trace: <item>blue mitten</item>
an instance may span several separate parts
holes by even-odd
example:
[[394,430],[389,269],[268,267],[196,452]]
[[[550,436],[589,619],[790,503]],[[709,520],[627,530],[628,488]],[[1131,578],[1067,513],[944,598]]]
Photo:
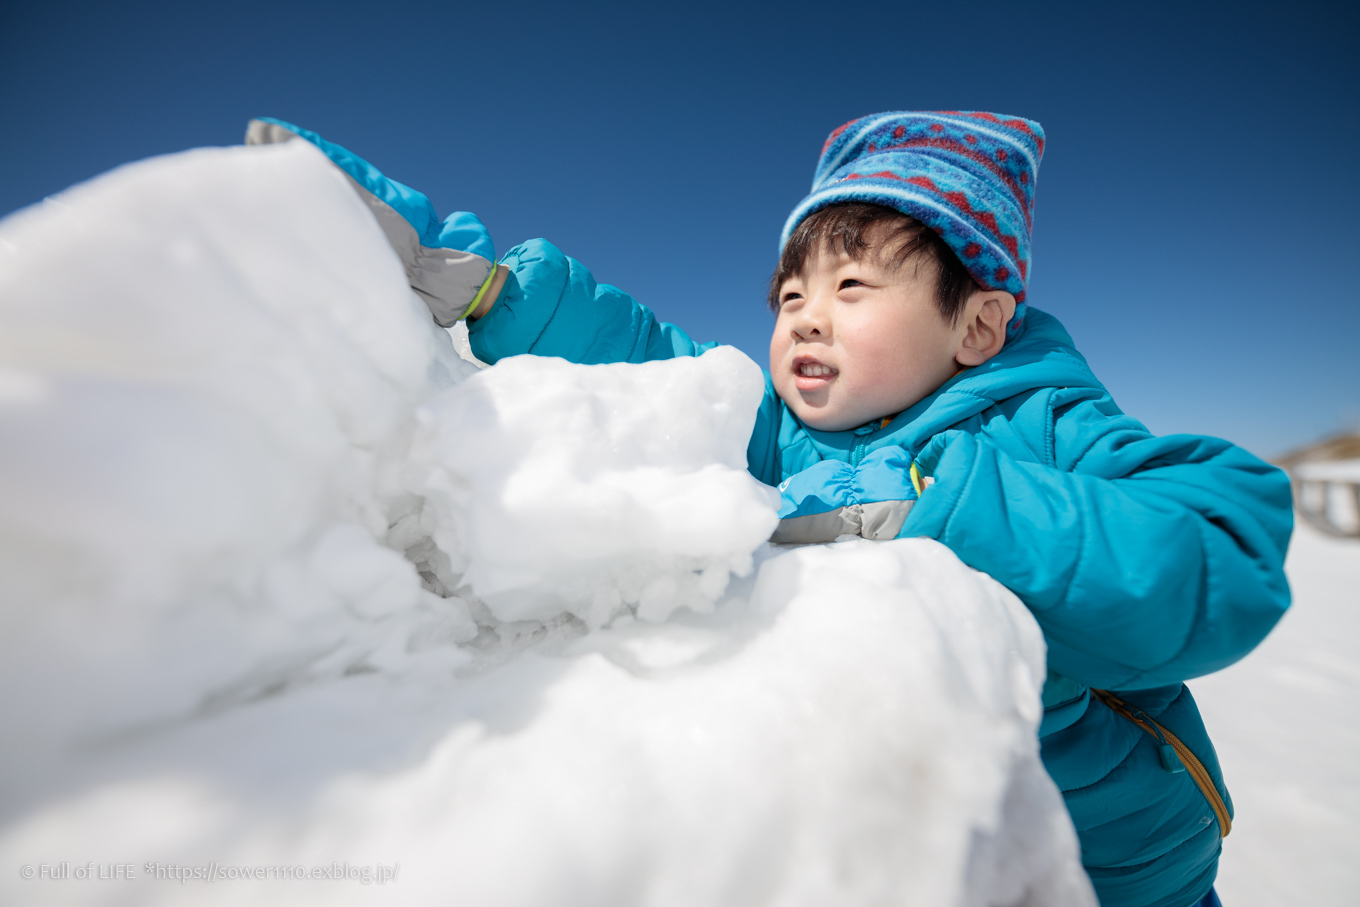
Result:
[[405,267],[411,287],[425,301],[438,324],[446,327],[465,317],[480,303],[496,272],[494,246],[488,232],[475,215],[469,212],[456,212],[440,222],[428,197],[388,178],[366,161],[315,133],[274,118],[256,118],[249,122],[245,140],[247,145],[280,143],[301,138],[319,148],[345,175],[369,207]]
[[856,467],[839,460],[824,460],[786,479],[779,487],[781,495],[780,523],[770,541],[783,544],[800,544],[830,542],[843,535],[857,535],[867,539],[882,540],[896,538],[918,497],[919,473],[913,476],[912,458],[902,447],[890,446],[869,453]]

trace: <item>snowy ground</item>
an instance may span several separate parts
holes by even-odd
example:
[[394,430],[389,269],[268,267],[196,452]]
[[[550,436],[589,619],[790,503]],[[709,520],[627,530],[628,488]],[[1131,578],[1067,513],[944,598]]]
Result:
[[430,321],[365,207],[310,145],[196,151],[134,165],[0,223],[0,840],[0,902],[30,904],[339,903],[587,905],[804,904],[1091,905],[1062,803],[1036,757],[1043,639],[1012,594],[927,540],[771,549],[776,499],[744,471],[744,450],[762,385],[758,368],[730,348],[671,363],[585,367],[523,357],[479,372]]
[[1296,528],[1286,564],[1295,604],[1260,648],[1234,667],[1190,683],[1221,760],[1236,812],[1232,834],[1225,840],[1218,885],[1225,907],[1272,907],[1297,904],[1312,907],[1353,907],[1360,902],[1360,540],[1334,540],[1304,525]]

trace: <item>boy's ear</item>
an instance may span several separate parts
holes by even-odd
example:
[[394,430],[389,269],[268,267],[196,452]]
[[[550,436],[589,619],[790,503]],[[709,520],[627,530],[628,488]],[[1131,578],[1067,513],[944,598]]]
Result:
[[1016,301],[1012,294],[1003,290],[978,290],[973,292],[966,301],[956,329],[957,344],[955,358],[959,365],[967,367],[981,365],[997,354],[1005,343],[1006,329],[1016,309]]

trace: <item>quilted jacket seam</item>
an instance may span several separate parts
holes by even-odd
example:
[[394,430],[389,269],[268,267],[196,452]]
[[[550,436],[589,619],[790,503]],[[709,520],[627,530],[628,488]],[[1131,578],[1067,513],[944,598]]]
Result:
[[559,313],[561,306],[571,279],[571,272],[570,263],[568,263],[563,281],[556,295],[556,300],[551,314],[546,318],[542,327],[534,339],[529,345],[527,350],[530,354],[534,354],[535,349]]

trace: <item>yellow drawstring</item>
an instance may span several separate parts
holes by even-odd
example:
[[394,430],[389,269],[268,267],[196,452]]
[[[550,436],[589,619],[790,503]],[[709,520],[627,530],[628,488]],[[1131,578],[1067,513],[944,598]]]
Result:
[[910,467],[909,473],[913,486],[917,493],[919,498],[923,493],[925,486],[921,473],[917,464],[913,461]]

